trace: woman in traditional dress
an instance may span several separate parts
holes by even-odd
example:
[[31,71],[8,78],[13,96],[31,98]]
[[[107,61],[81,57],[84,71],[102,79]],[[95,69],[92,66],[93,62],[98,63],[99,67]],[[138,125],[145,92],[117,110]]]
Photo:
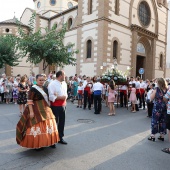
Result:
[[59,142],[59,138],[58,131],[56,123],[55,118],[49,105],[48,96],[48,91],[46,87],[43,87],[44,79],[42,75],[37,75],[36,77],[37,85],[33,85],[29,92],[28,97],[27,106],[20,120],[17,125],[16,132],[16,139],[17,143],[23,147],[31,148],[35,149],[40,150],[44,147],[50,146],[55,149],[55,143]]

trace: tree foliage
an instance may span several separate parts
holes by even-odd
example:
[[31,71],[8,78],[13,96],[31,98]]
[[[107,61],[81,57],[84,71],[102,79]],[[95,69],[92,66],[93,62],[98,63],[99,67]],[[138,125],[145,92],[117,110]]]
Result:
[[49,64],[50,65],[55,64],[58,66],[71,65],[69,64],[74,65],[76,64],[76,59],[72,57],[74,54],[79,52],[76,50],[72,50],[68,51],[68,49],[72,49],[74,45],[74,44],[71,43],[65,46],[63,41],[64,41],[65,34],[67,30],[67,24],[63,24],[62,29],[58,30],[57,30],[56,26],[54,26],[50,29],[48,28],[44,28],[46,34],[42,34],[42,28],[35,32],[35,19],[36,15],[34,12],[32,16],[30,19],[29,24],[30,30],[29,34],[25,32],[24,32],[23,28],[19,25],[19,30],[18,47],[21,51],[23,57],[27,56],[27,61],[28,61],[34,64],[39,64],[37,63],[43,62],[43,70],[45,71]]
[[10,66],[15,66],[19,64],[19,60],[18,59],[20,58],[20,54],[17,52],[16,43],[17,42],[15,37],[12,35],[7,35],[3,36],[0,36],[0,68],[3,68],[5,65],[6,64]]

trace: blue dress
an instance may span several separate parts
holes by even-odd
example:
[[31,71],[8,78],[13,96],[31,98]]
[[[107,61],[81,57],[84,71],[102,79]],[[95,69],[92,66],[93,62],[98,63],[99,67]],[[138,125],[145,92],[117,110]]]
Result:
[[78,83],[79,82],[74,81],[73,86],[73,96],[77,96]]
[[167,91],[166,89],[166,92],[162,91],[161,89],[157,87],[156,89],[156,93],[154,103],[152,114],[151,125],[151,134],[154,134],[159,133],[165,135],[166,133],[166,121],[165,123],[166,113],[167,111],[166,104],[163,100],[163,96],[165,95]]

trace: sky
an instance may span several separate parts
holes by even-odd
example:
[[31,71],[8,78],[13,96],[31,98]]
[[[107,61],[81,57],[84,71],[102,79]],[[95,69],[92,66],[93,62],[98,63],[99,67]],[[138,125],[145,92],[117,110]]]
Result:
[[3,21],[10,19],[12,19],[14,16],[14,11],[15,13],[15,17],[19,19],[20,19],[20,18],[22,14],[25,9],[25,8],[29,7],[28,8],[34,9],[34,4],[33,0],[0,0],[0,22]]

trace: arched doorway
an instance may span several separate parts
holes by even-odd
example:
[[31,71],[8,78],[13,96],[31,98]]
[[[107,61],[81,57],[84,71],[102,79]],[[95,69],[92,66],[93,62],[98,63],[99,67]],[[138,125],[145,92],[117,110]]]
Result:
[[144,37],[138,37],[140,38],[136,41],[138,42],[136,45],[136,51],[134,53],[133,65],[132,66],[134,70],[134,75],[139,76],[140,76],[139,71],[140,68],[144,68],[144,72],[145,71],[142,77],[144,79],[150,79],[150,81],[153,77],[154,70],[153,70],[155,62],[154,64],[153,60],[154,62],[154,57],[155,53],[153,51],[154,43],[152,42],[155,42],[151,40],[146,37],[142,36]]
[[[146,51],[144,45],[142,43],[138,43],[137,45],[137,49],[136,64],[136,78],[137,76],[141,77],[141,74],[139,72],[140,68],[143,68],[146,72],[146,67],[145,69],[146,63]],[[145,79],[145,72],[142,76],[143,79]]]

